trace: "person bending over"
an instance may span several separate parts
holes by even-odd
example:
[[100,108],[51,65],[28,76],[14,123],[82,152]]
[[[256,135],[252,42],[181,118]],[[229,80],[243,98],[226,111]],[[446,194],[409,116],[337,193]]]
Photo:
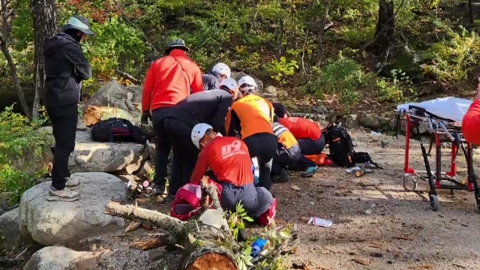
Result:
[[302,156],[298,164],[299,169],[306,169],[302,174],[303,177],[311,177],[317,171],[319,167],[312,161],[305,157],[305,155],[316,155],[320,154],[323,150],[325,146],[325,139],[322,135],[321,129],[319,125],[307,119],[298,117],[293,117],[279,118],[275,117],[275,121],[277,121],[288,129],[294,135],[297,140],[302,153]]
[[213,67],[211,72],[206,74],[203,74],[202,79],[203,77],[204,91],[205,91],[217,89],[219,88],[220,84],[224,80],[231,77],[231,73],[230,69],[226,64],[222,63],[218,63]]
[[221,86],[223,90],[218,90],[204,91],[193,94],[181,101],[165,114],[163,122],[163,126],[166,133],[170,138],[173,150],[173,157],[169,195],[169,200],[174,198],[177,191],[184,185],[188,183],[196,163],[198,155],[198,148],[191,142],[191,133],[194,126],[199,123],[206,123],[212,126],[215,132],[225,133],[225,118],[232,104],[238,93],[238,86],[235,80],[230,78],[223,81]]
[[189,49],[183,40],[173,40],[165,51],[165,56],[155,61],[151,66],[147,73],[143,87],[142,102],[142,107],[143,113],[141,119],[142,124],[148,124],[148,119],[152,118],[152,122],[156,138],[156,149],[155,172],[154,180],[156,193],[165,197],[166,193],[165,187],[166,181],[168,158],[172,146],[169,136],[165,136],[166,133],[163,127],[163,120],[170,109],[183,99],[190,95],[190,92],[196,93],[203,90],[202,74],[199,68],[187,55]]
[[259,167],[259,185],[269,189],[271,188],[271,181],[270,177],[272,164],[272,160],[277,150],[277,139],[272,130],[272,123],[274,114],[272,104],[268,101],[259,96],[255,95],[258,88],[254,79],[249,76],[244,76],[239,81],[240,91],[243,97],[234,102],[231,109],[227,115],[226,120],[226,128],[227,136],[238,136],[244,141],[248,148],[252,159],[257,159]]
[[297,141],[291,132],[284,126],[277,122],[273,122],[272,127],[273,127],[273,131],[278,140],[278,148],[276,154],[273,159],[271,178],[273,183],[278,182],[276,183],[287,182],[289,179],[289,175],[285,169],[288,165],[288,167],[292,167],[299,163],[302,156],[300,148]]
[[214,131],[213,127],[204,123],[198,123],[193,129],[191,135],[191,140],[201,151],[193,173],[191,177],[190,182],[194,184],[200,184],[201,179],[206,173],[209,168],[216,179],[213,179],[222,185],[221,202],[221,207],[227,210],[235,211],[237,203],[241,202],[244,208],[254,220],[263,225],[268,225],[274,219],[276,210],[276,200],[268,190],[263,187],[255,187],[252,171],[252,165],[249,152],[245,143],[240,139],[233,137],[223,137]]
[[480,145],[480,82],[477,88],[477,94],[474,100],[469,109],[465,115],[463,119],[462,126],[463,135],[466,140],[471,143],[476,145]]
[[79,196],[78,192],[71,190],[78,188],[80,184],[78,179],[70,178],[70,173],[68,167],[68,160],[75,147],[75,141],[78,116],[78,104],[81,94],[81,82],[90,78],[92,74],[91,66],[82,51],[80,44],[86,36],[95,34],[90,29],[90,24],[87,19],[79,16],[73,16],[63,28],[61,32],[54,36],[45,40],[44,47],[46,82],[46,108],[52,127],[55,141],[53,167],[52,170],[52,185],[48,192],[49,195],[47,199],[51,201],[61,200],[66,201],[73,201],[78,200]]

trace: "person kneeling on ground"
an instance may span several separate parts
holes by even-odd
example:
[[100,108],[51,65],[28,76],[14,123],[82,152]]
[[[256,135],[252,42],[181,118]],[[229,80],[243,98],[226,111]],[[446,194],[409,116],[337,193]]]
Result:
[[230,78],[223,81],[220,87],[225,90],[216,89],[218,90],[204,91],[193,94],[182,100],[169,111],[165,116],[163,123],[164,130],[169,137],[172,144],[173,156],[171,178],[169,193],[169,199],[173,199],[177,191],[184,185],[188,183],[195,166],[199,152],[197,148],[191,141],[191,133],[194,126],[199,123],[206,123],[212,126],[215,132],[225,133],[225,118],[232,104],[238,93],[238,87],[237,82]]
[[193,184],[200,184],[201,179],[206,173],[209,168],[216,179],[213,179],[222,185],[221,202],[221,206],[226,210],[235,211],[237,203],[241,202],[244,208],[254,220],[263,225],[269,225],[275,216],[276,210],[276,200],[268,190],[263,187],[255,187],[252,171],[252,164],[247,146],[242,140],[234,137],[223,137],[214,131],[212,126],[204,123],[199,123],[193,129],[191,135],[191,140],[201,151],[190,182]]
[[225,127],[227,132],[227,136],[238,136],[244,141],[248,148],[252,161],[256,158],[258,161],[259,172],[258,185],[264,187],[269,190],[272,184],[270,177],[272,165],[272,161],[277,149],[278,142],[276,136],[273,134],[272,125],[274,114],[272,104],[260,96],[255,95],[258,88],[254,79],[249,76],[244,76],[238,82],[240,92],[244,96],[233,103],[231,109],[227,115]]
[[480,82],[477,88],[477,94],[474,100],[469,109],[465,115],[463,119],[462,126],[463,135],[466,141],[476,145],[480,145]]
[[271,176],[272,182],[277,183],[287,182],[289,180],[289,176],[285,168],[288,167],[293,167],[300,162],[302,156],[300,148],[297,141],[292,133],[285,127],[278,122],[274,122],[272,125],[274,134],[275,134],[278,140],[278,147],[277,152],[273,159],[272,170]]
[[[290,117],[278,118],[278,114],[273,121],[277,121],[288,129],[294,135],[297,140],[302,153],[302,156],[297,164],[299,169],[307,169],[302,173],[302,177],[311,177],[317,171],[319,167],[311,160],[305,157],[307,155],[316,155],[320,154],[323,150],[326,144],[325,139],[322,135],[321,129],[319,125],[307,119],[298,117]],[[280,114],[280,116],[284,116],[284,114]]]
[[203,74],[202,79],[203,77],[204,91],[218,89],[220,85],[225,79],[230,78],[231,74],[230,68],[227,65],[223,63],[218,63],[213,67],[211,72],[206,74]]

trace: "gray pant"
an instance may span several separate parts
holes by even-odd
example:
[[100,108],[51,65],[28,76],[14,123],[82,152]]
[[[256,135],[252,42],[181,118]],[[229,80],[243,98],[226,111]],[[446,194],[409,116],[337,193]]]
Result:
[[250,217],[257,219],[258,217],[269,209],[273,201],[273,196],[268,190],[263,187],[255,187],[254,184],[249,184],[244,186],[238,187],[231,184],[222,183],[223,190],[221,196],[221,207],[227,210],[235,211],[237,203],[241,201],[241,203],[246,211],[247,211]]

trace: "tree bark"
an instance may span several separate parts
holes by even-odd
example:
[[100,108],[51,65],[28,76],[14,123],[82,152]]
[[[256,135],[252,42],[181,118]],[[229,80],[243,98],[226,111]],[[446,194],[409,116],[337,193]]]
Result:
[[374,41],[371,45],[371,51],[376,55],[381,55],[389,49],[394,40],[395,21],[394,4],[393,0],[380,0],[379,3],[378,18],[374,40]]
[[34,77],[34,86],[35,94],[32,111],[32,116],[36,117],[38,114],[41,99],[45,102],[46,93],[45,84],[45,74],[43,50],[45,39],[51,37],[57,33],[57,9],[55,0],[31,0],[31,5],[34,29],[34,64],[35,68]]

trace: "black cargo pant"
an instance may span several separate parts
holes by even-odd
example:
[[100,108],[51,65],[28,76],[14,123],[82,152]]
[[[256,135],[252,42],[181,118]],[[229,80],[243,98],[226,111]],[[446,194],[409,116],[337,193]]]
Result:
[[250,136],[244,139],[244,141],[248,148],[251,157],[257,157],[259,165],[259,186],[265,187],[268,190],[270,190],[272,183],[270,177],[271,172],[272,168],[272,160],[276,153],[278,143],[277,138],[275,135],[268,133],[259,133]]
[[200,151],[193,143],[191,139],[192,126],[178,119],[167,117],[163,122],[165,130],[169,135],[173,150],[172,168],[170,186],[169,194],[174,196],[181,187],[190,182],[190,178],[195,166]]
[[316,140],[308,139],[299,139],[297,140],[302,153],[301,159],[300,160],[298,164],[297,162],[298,169],[307,169],[305,168],[316,166],[316,164],[312,161],[305,157],[305,155],[316,155],[320,154],[323,150],[326,144],[324,135],[319,138],[321,139]]
[[55,141],[53,166],[52,171],[52,186],[58,190],[62,190],[65,188],[66,178],[71,176],[68,168],[69,158],[75,147],[76,131],[78,116],[78,104],[71,104],[71,105],[56,107],[48,107],[47,112],[52,126],[52,130]]
[[301,151],[298,144],[294,145],[287,150],[282,144],[278,143],[277,151],[273,159],[272,170],[271,176],[278,175],[286,175],[285,167],[292,167],[296,165],[300,160],[302,156]]
[[152,111],[152,123],[156,137],[156,148],[155,171],[154,182],[156,186],[165,187],[166,182],[168,159],[172,146],[170,138],[164,128],[163,121],[167,115],[169,108],[160,108]]

